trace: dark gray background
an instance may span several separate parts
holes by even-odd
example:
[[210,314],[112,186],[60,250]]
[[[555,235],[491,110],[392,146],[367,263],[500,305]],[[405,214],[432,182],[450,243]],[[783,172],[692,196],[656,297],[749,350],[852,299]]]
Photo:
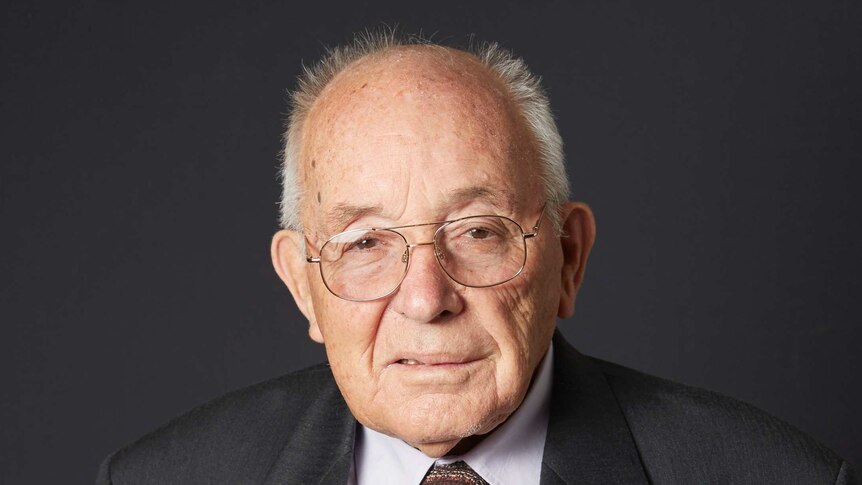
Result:
[[0,42],[2,56],[0,156],[0,374],[4,387],[0,404],[0,483],[89,483],[102,456],[192,406],[226,392],[321,360],[324,353],[307,339],[305,325],[269,263],[269,240],[276,227],[276,169],[286,94],[301,66],[358,30],[385,22],[463,44],[470,32],[513,48],[544,78],[565,140],[575,198],[591,202],[598,219],[598,237],[575,318],[560,324],[566,336],[583,351],[679,381],[716,390],[760,406],[818,438],[858,466],[862,463],[858,278],[860,274],[859,171],[862,118],[862,10],[859,2],[790,2],[473,2],[412,5],[353,2],[303,4],[212,1],[187,4],[140,2],[3,2]]

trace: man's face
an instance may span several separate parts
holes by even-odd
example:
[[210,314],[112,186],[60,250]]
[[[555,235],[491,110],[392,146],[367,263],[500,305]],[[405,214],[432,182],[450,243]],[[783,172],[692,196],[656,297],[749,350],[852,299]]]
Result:
[[[352,228],[400,226],[481,214],[507,215],[528,231],[538,219],[544,201],[533,144],[498,82],[462,53],[406,49],[359,61],[332,81],[315,104],[303,130],[301,181],[306,194],[301,211],[310,254],[317,255],[322,244],[332,235]],[[386,298],[368,302],[350,302],[335,297],[324,287],[317,265],[308,263],[297,278],[302,291],[294,294],[311,324],[311,334],[324,342],[332,372],[354,416],[365,426],[404,440],[430,455],[443,455],[462,438],[491,431],[520,405],[535,369],[549,346],[561,297],[562,250],[550,224],[545,223],[538,237],[527,240],[527,263],[521,275],[504,284],[487,288],[467,288],[448,278],[435,259],[432,245],[412,248],[409,270],[398,290]],[[402,230],[409,243],[431,241],[436,226]]]

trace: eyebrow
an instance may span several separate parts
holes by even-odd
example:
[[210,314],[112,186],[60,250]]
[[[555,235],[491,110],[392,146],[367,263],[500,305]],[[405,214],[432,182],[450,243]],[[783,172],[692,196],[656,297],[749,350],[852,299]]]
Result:
[[324,217],[325,229],[337,228],[339,230],[344,227],[352,220],[362,216],[373,215],[380,215],[383,211],[383,207],[379,205],[360,205],[343,203],[339,203],[327,211]]
[[498,208],[502,208],[511,209],[515,204],[514,196],[511,194],[502,195],[497,191],[491,190],[483,186],[476,185],[457,189],[448,192],[446,200],[450,203],[460,204],[461,203],[474,200],[483,200],[488,202]]

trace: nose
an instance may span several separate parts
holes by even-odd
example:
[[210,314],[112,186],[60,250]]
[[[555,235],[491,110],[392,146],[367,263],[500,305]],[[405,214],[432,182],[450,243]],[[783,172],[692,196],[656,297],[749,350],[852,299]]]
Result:
[[413,321],[421,323],[435,323],[461,312],[463,308],[463,302],[461,296],[456,290],[457,283],[451,280],[442,270],[434,255],[435,247],[432,243],[411,244],[409,257],[409,268],[391,303],[393,310]]

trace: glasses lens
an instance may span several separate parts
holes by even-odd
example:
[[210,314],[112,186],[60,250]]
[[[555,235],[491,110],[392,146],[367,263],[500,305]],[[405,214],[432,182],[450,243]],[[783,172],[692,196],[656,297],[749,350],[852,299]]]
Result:
[[330,291],[342,298],[353,300],[365,300],[379,298],[392,292],[400,283],[406,271],[407,259],[403,257],[406,250],[406,242],[400,234],[384,229],[376,230],[360,229],[340,233],[328,240],[321,249],[320,262],[323,279]]
[[442,267],[452,279],[466,286],[479,287],[496,285],[512,279],[520,273],[526,260],[526,246],[520,226],[512,220],[498,216],[481,216],[466,218],[443,226],[436,235],[438,258]]

